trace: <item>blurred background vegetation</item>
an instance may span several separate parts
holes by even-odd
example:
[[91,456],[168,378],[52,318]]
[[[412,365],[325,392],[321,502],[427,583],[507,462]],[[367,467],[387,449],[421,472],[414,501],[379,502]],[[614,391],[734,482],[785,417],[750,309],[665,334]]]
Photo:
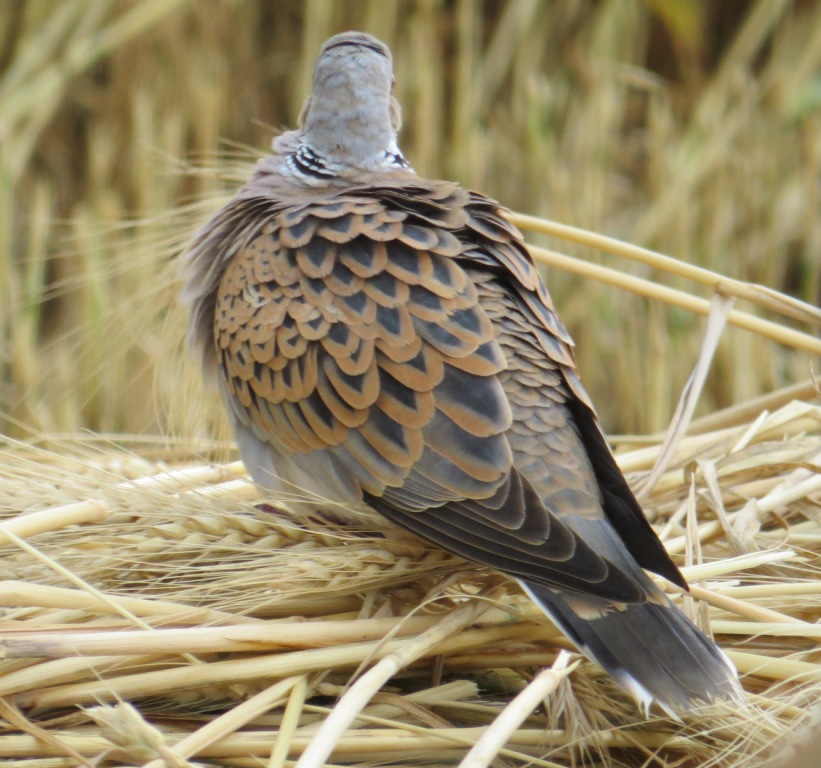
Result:
[[[759,282],[816,304],[821,298],[821,3],[813,0],[267,0],[0,0],[0,431],[18,435],[84,429],[109,432],[205,434],[214,423],[191,403],[201,399],[185,366],[175,259],[195,229],[245,174],[251,151],[266,151],[274,132],[294,125],[309,88],[314,57],[326,37],[352,27],[376,34],[394,49],[398,95],[406,111],[401,146],[419,174],[459,180],[518,209],[634,242],[743,280]],[[555,301],[577,342],[581,372],[610,430],[651,431],[665,427],[698,353],[705,320],[554,269],[546,278]],[[742,331],[727,329],[701,407],[710,410],[810,377],[809,357]],[[553,242],[552,246],[655,279],[649,269]]]

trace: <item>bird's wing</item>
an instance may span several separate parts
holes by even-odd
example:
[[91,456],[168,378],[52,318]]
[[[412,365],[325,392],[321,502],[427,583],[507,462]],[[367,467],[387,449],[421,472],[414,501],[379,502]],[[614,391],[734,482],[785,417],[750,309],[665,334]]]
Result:
[[[286,465],[290,458],[331,457],[334,469],[352,479],[369,503],[398,524],[462,556],[536,583],[624,602],[648,600],[647,584],[624,550],[608,519],[589,454],[606,448],[591,411],[588,423],[577,424],[573,409],[590,409],[586,396],[574,376],[570,342],[514,229],[497,214],[493,203],[446,183],[409,188],[377,187],[336,193],[253,217],[240,242],[223,237],[233,251],[214,296],[214,337],[223,390],[234,417]],[[321,493],[324,478],[317,476],[314,490]]]
[[[687,584],[649,524],[645,515],[618,466],[602,430],[589,396],[579,378],[572,352],[572,341],[556,312],[551,299],[517,230],[502,216],[497,202],[476,193],[470,193],[468,229],[482,234],[481,244],[468,253],[473,261],[480,261],[492,270],[502,268],[503,274],[494,287],[497,295],[495,299],[484,298],[486,305],[492,307],[504,304],[494,321],[498,327],[511,326],[512,351],[507,354],[508,360],[523,360],[520,351],[526,343],[525,338],[537,343],[544,356],[533,358],[533,376],[537,377],[541,404],[551,396],[562,401],[580,442],[573,447],[578,451],[581,446],[594,474],[601,498],[601,509],[627,549],[639,565],[660,575],[686,589]],[[556,452],[543,457],[548,467],[556,460]],[[523,387],[513,382],[511,392]]]

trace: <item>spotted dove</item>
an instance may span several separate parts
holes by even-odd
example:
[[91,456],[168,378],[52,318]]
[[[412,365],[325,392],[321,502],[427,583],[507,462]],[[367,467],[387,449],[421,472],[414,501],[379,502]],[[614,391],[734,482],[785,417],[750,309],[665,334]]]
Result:
[[376,510],[399,526],[451,552],[511,575],[583,653],[596,661],[646,709],[654,701],[671,714],[715,698],[739,695],[735,671],[717,646],[693,626],[641,569],[647,569],[686,589],[686,583],[648,523],[612,455],[574,365],[572,345],[520,236],[495,201],[453,183],[417,177],[397,146],[400,112],[393,91],[392,61],[388,47],[369,35],[352,31],[329,39],[321,50],[299,129],[279,136],[244,188],[201,229],[186,257],[184,299],[190,310],[189,342],[207,377],[218,384],[243,460],[256,483],[274,492],[311,494],[315,498]]

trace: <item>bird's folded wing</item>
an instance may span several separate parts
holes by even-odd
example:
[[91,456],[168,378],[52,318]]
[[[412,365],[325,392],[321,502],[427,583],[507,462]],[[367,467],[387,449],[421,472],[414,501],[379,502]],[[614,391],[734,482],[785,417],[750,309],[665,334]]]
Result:
[[[412,207],[353,194],[338,194],[323,202],[287,208],[260,225],[233,256],[216,292],[214,333],[224,387],[234,414],[257,438],[272,445],[281,456],[329,451],[338,470],[352,476],[370,503],[399,524],[468,558],[540,582],[635,603],[644,599],[644,590],[634,579],[596,551],[542,502],[528,479],[517,470],[507,436],[513,415],[499,375],[508,365],[474,283],[458,259],[472,258],[460,233],[470,220],[457,205],[433,197]],[[489,219],[475,236],[478,243],[497,227],[500,245],[509,238],[506,226]],[[558,325],[556,346],[563,358],[571,355]],[[540,285],[522,264],[521,280]]]

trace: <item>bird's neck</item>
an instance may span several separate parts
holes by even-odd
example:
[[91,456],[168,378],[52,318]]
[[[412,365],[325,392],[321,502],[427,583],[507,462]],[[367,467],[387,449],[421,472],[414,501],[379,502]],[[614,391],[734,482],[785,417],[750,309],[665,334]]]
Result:
[[296,147],[289,159],[289,166],[294,172],[309,178],[327,179],[366,173],[379,173],[409,168],[398,146],[395,125],[399,120],[393,112],[396,108],[389,95],[369,93],[367,89],[356,90],[340,88],[328,95],[314,93],[307,108],[304,125]]

